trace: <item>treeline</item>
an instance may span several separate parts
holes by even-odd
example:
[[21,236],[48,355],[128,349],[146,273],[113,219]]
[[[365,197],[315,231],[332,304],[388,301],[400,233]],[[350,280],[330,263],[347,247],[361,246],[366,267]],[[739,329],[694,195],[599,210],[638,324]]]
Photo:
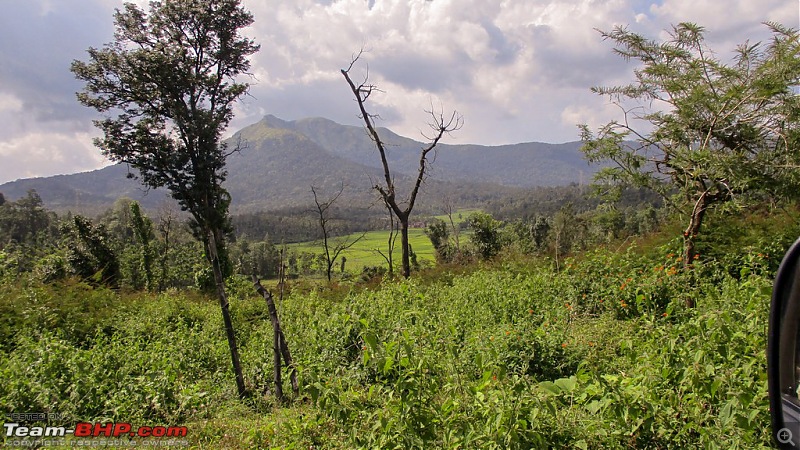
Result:
[[[268,241],[278,243],[291,243],[312,241],[321,238],[321,232],[316,211],[309,207],[294,207],[275,210],[243,213],[232,215],[232,222],[236,238],[254,241]],[[334,237],[363,231],[380,230],[387,228],[389,223],[386,211],[376,208],[371,209],[342,207],[333,204],[330,209],[330,229]]]
[[[60,216],[45,208],[39,195],[33,189],[24,197],[10,203],[0,196],[0,274],[11,277],[30,272],[45,283],[73,276],[122,289],[159,291],[169,288],[213,288],[213,275],[207,266],[202,245],[193,237],[185,216],[175,209],[166,206],[148,215],[133,199],[121,198],[111,208],[94,218],[70,214]],[[439,263],[464,263],[480,258],[491,258],[505,248],[527,254],[553,256],[557,264],[566,254],[626,236],[654,231],[666,214],[657,201],[639,190],[624,191],[620,202],[612,205],[588,196],[585,187],[572,185],[563,187],[534,189],[527,200],[520,198],[488,205],[487,213],[472,214],[466,221],[453,217],[448,222],[422,215],[417,218],[427,225],[426,232],[434,246]],[[288,208],[283,210],[241,214],[232,217],[233,230],[223,256],[225,276],[239,274],[264,278],[276,278],[283,264],[287,276],[324,273],[325,261],[321,253],[282,251],[283,244],[319,240],[322,234],[314,211],[306,208]],[[333,205],[327,226],[331,237],[371,230],[388,230],[390,226],[387,213],[378,209],[357,209]],[[388,268],[376,268],[363,276],[385,273]],[[344,272],[339,260],[334,272]]]
[[[528,221],[540,216],[553,216],[565,206],[569,204],[574,212],[579,214],[596,209],[608,201],[601,186],[583,185],[573,183],[566,186],[538,187],[487,203],[484,210],[499,219],[506,220],[522,219]],[[651,190],[640,188],[626,188],[614,197],[615,208],[622,210],[630,208],[636,208],[644,204],[648,204],[658,208],[663,205],[663,198]]]
[[609,203],[601,203],[593,209],[581,212],[571,203],[567,203],[551,215],[541,214],[507,220],[499,220],[489,213],[474,213],[460,226],[453,220],[434,219],[427,224],[426,233],[435,248],[437,261],[441,263],[457,263],[470,261],[476,258],[489,259],[505,250],[530,255],[546,255],[553,257],[557,267],[567,254],[583,250],[631,236],[654,232],[668,218],[668,211],[657,204],[650,203],[632,204],[625,206]]
[[[137,202],[126,198],[119,199],[113,207],[94,219],[79,215],[67,214],[61,217],[45,209],[39,195],[32,189],[27,196],[13,202],[0,201],[0,276],[13,279],[24,273],[30,273],[41,281],[48,282],[75,276],[94,283],[123,289],[160,291],[169,288],[182,288],[192,286],[200,288],[213,288],[213,277],[205,260],[202,244],[194,239],[185,218],[176,210],[167,208],[159,210],[152,220],[143,212]],[[224,268],[227,276],[237,273],[252,274],[265,278],[277,276],[280,263],[280,252],[273,243],[267,240],[256,242],[233,239],[226,249]]]
[[[571,205],[572,212],[579,214],[594,210],[606,201],[600,196],[594,195],[597,188],[574,183],[567,186],[539,187],[520,191],[512,195],[500,196],[483,202],[450,204],[428,200],[428,205],[413,216],[417,222],[430,222],[432,216],[443,209],[473,208],[482,210],[503,221],[521,220],[526,222],[541,217],[552,217],[566,205]],[[321,232],[313,206],[284,208],[276,210],[232,214],[232,221],[237,239],[245,239],[253,241],[266,240],[277,243],[305,242],[319,239]],[[330,223],[333,236],[341,236],[363,231],[384,230],[390,227],[387,212],[381,208],[354,208],[335,204],[331,206]],[[614,206],[621,211],[638,208],[643,203],[658,208],[662,206],[662,198],[650,190],[632,188],[623,190]]]

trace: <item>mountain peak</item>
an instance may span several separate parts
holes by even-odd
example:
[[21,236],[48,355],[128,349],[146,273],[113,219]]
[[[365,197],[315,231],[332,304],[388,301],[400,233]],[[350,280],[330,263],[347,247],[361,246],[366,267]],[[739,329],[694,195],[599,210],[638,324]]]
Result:
[[263,117],[260,123],[265,124],[271,128],[286,129],[292,129],[291,123],[283,120],[271,114],[268,114]]

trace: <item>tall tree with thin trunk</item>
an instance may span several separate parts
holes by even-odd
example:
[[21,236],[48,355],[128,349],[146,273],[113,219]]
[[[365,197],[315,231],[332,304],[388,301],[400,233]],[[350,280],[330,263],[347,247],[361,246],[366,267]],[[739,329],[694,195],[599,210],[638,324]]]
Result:
[[110,160],[126,163],[138,169],[142,182],[150,188],[166,187],[181,206],[191,214],[194,236],[204,243],[206,256],[212,266],[230,350],[239,396],[245,396],[245,387],[225,290],[221,259],[225,254],[225,239],[230,230],[228,209],[231,197],[221,185],[226,178],[225,161],[231,150],[221,141],[221,135],[233,117],[233,103],[248,91],[248,84],[236,80],[250,69],[249,57],[260,48],[253,41],[241,35],[239,31],[253,23],[253,16],[241,6],[239,0],[168,0],[150,2],[150,11],[146,12],[130,2],[114,14],[115,28],[114,41],[101,48],[89,48],[89,62],[74,61],[70,70],[86,85],[77,97],[81,103],[105,114],[106,118],[94,123],[104,134],[94,142]]
[[429,125],[434,134],[425,137],[430,142],[421,149],[417,174],[410,193],[405,201],[399,200],[397,196],[395,181],[388,164],[385,144],[378,134],[375,122],[377,115],[371,114],[366,110],[366,103],[369,97],[378,90],[377,86],[370,83],[367,74],[362,82],[357,84],[352,80],[350,73],[363,52],[359,52],[352,60],[347,69],[342,69],[341,72],[348,84],[358,104],[360,113],[359,117],[363,120],[369,136],[373,141],[380,155],[384,176],[384,185],[378,184],[374,186],[387,206],[397,218],[400,224],[402,256],[402,267],[403,277],[410,277],[410,253],[408,236],[409,218],[415,204],[420,187],[426,176],[429,162],[428,158],[444,135],[460,129],[463,124],[463,117],[454,111],[449,117],[433,111],[428,111],[432,120]]

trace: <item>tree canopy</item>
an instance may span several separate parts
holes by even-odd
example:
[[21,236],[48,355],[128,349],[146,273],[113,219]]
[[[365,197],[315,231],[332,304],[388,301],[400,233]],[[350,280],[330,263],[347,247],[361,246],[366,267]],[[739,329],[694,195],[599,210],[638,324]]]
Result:
[[82,104],[114,116],[94,121],[104,134],[94,142],[110,160],[128,163],[139,171],[143,183],[150,187],[167,187],[182,207],[190,212],[201,229],[207,226],[224,228],[230,198],[221,185],[226,176],[224,169],[228,149],[220,141],[221,135],[232,118],[234,102],[248,90],[248,84],[237,81],[237,76],[247,73],[250,66],[248,58],[260,48],[253,41],[240,35],[239,30],[253,23],[253,16],[241,7],[238,0],[173,0],[152,3],[149,15],[130,2],[115,14],[115,40],[101,48],[89,48],[89,62],[74,61],[71,68],[77,78],[87,83],[77,97]]
[[582,125],[583,150],[590,161],[611,160],[617,164],[598,173],[598,180],[608,186],[634,185],[647,187],[661,194],[669,204],[689,219],[685,233],[684,264],[691,264],[695,256],[694,239],[700,232],[704,216],[709,208],[723,206],[738,207],[767,196],[773,198],[795,192],[798,163],[798,119],[800,100],[794,91],[800,80],[800,48],[797,31],[775,24],[768,24],[773,36],[769,42],[745,43],[738,46],[731,62],[725,63],[706,45],[703,27],[690,23],[681,23],[673,28],[667,40],[659,42],[620,27],[610,32],[601,32],[603,38],[613,41],[616,55],[640,63],[634,70],[634,81],[628,85],[592,88],[594,92],[608,97],[622,110],[622,119],[609,122],[595,134]]

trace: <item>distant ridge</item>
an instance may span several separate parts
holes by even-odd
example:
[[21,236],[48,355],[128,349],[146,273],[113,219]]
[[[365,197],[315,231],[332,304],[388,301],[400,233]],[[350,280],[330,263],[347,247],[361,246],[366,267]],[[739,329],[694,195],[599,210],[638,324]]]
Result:
[[[362,127],[342,125],[324,118],[310,118],[287,121],[268,114],[261,120],[235,133],[229,143],[242,142],[242,149],[228,158],[226,187],[233,197],[232,211],[258,211],[313,204],[310,189],[312,184],[326,193],[345,183],[345,202],[351,206],[365,206],[375,203],[374,182],[383,178],[379,159],[373,143]],[[425,204],[439,202],[446,196],[456,204],[473,205],[518,194],[521,188],[564,185],[590,179],[597,168],[589,167],[582,157],[579,142],[552,144],[533,142],[498,146],[466,145],[440,145],[420,199]],[[126,196],[139,201],[147,208],[156,208],[170,197],[162,190],[145,190],[137,180],[125,178],[129,170],[125,165],[116,165],[89,172],[18,180],[0,185],[0,190],[9,201],[24,196],[29,189],[37,190],[47,207],[59,211],[97,213],[110,207],[118,197]],[[386,143],[390,166],[395,174],[401,196],[408,191],[402,187],[416,173],[421,142],[400,136],[382,127],[379,132]]]

